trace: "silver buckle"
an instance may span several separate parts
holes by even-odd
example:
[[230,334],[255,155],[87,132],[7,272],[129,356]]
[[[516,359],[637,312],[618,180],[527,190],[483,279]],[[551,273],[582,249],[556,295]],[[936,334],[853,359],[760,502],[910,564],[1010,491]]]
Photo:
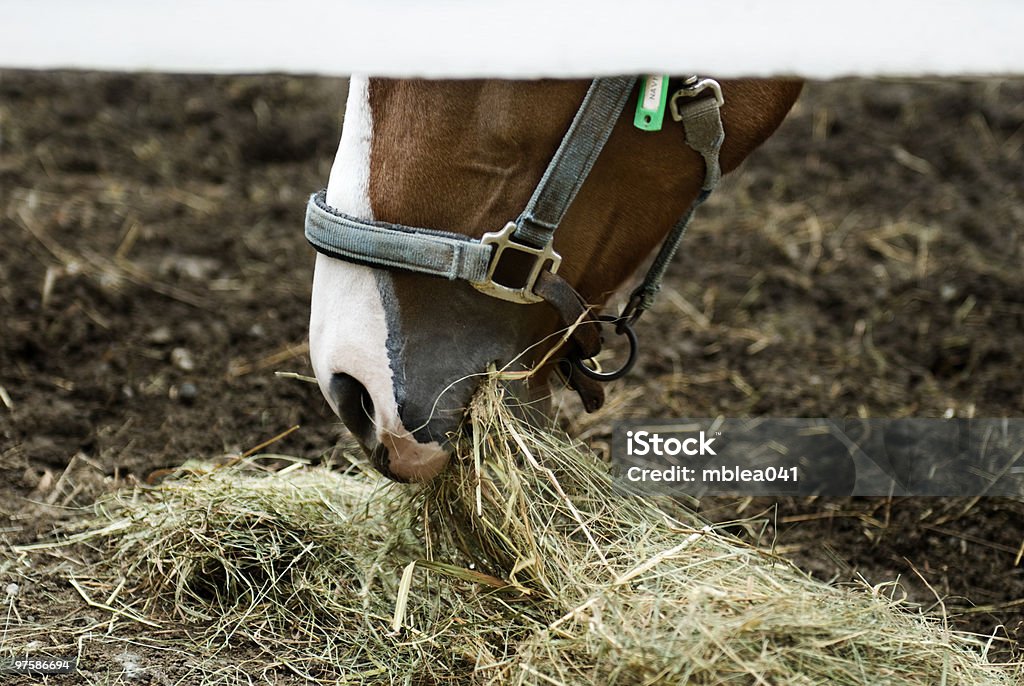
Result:
[[719,107],[725,103],[720,84],[713,79],[707,78],[701,79],[696,77],[692,77],[683,84],[682,88],[673,94],[670,101],[670,109],[671,115],[674,121],[682,121],[683,115],[680,111],[678,99],[684,97],[689,98],[693,98],[700,94],[708,88],[712,91]]
[[[510,222],[501,231],[485,233],[480,240],[481,245],[494,245],[494,251],[490,258],[484,282],[473,282],[473,286],[478,290],[488,295],[504,300],[521,304],[538,303],[544,299],[533,292],[536,282],[546,265],[552,274],[556,274],[561,262],[561,256],[553,250],[553,241],[549,240],[542,248],[536,248],[514,241],[513,234],[517,228],[516,223]],[[510,250],[532,256],[534,260],[524,285],[520,288],[515,288],[495,282],[494,276],[505,251]]]

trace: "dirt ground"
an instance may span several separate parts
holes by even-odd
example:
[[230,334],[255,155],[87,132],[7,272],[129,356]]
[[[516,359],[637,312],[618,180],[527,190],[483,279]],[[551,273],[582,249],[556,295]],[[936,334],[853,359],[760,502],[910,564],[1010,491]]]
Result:
[[[0,72],[0,588],[0,640],[38,626],[33,645],[1,645],[0,654],[29,650],[76,654],[74,640],[47,627],[103,623],[108,614],[87,606],[67,582],[78,560],[67,554],[15,555],[9,546],[40,541],[103,493],[188,459],[244,451],[299,425],[271,450],[316,461],[330,455],[342,431],[313,385],[274,372],[311,373],[305,346],[313,253],[301,235],[306,195],[325,184],[340,130],[345,83],[324,78]],[[846,81],[810,84],[781,130],[722,186],[692,227],[657,307],[639,327],[643,355],[636,371],[613,388],[607,409],[587,418],[568,400],[568,424],[601,447],[614,417],[729,416],[1020,417],[1024,412],[1024,79],[965,82]],[[831,580],[899,581],[908,597],[963,629],[992,637],[992,660],[1019,659],[1024,630],[1024,503],[1005,499],[716,499],[699,504],[717,522],[755,516],[734,531],[780,551],[817,576]],[[130,649],[98,638],[85,645],[78,677],[51,677],[49,683],[172,683],[187,676],[187,656],[167,656],[141,642]],[[260,674],[252,664],[237,674]]]

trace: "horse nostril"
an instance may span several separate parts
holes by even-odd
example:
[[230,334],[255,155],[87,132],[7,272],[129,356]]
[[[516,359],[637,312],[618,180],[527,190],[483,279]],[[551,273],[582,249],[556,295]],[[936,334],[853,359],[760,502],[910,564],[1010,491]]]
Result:
[[374,406],[371,398],[365,386],[349,374],[337,373],[332,376],[329,387],[330,392],[336,404],[339,417],[360,443],[365,447],[369,447],[376,443],[374,421]]

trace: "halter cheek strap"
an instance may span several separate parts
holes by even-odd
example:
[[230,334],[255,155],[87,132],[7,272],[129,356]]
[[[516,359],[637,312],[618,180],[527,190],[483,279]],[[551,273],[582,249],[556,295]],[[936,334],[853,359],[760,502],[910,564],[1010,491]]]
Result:
[[[636,83],[634,76],[595,79],[526,207],[516,220],[478,240],[461,234],[361,219],[339,212],[326,204],[326,190],[312,195],[306,208],[305,235],[316,250],[329,256],[370,267],[415,272],[454,280],[465,280],[486,295],[518,303],[548,302],[558,313],[565,327],[576,324],[564,355],[567,364],[560,365],[569,385],[578,392],[588,412],[600,408],[605,398],[600,383],[619,378],[630,370],[636,355],[636,338],[631,326],[651,306],[669,264],[697,207],[707,198],[720,179],[719,151],[725,136],[719,112],[724,101],[717,81],[689,77],[671,99],[671,116],[683,125],[686,143],[704,158],[705,179],[701,192],[666,238],[644,279],[619,317],[595,317],[578,293],[557,273],[562,257],[553,250],[554,234],[611,134]],[[626,335],[630,343],[629,361],[617,371],[606,373],[588,364],[601,350],[600,322],[614,321],[617,333]],[[498,278],[505,257],[516,252],[527,257],[531,265],[521,283],[504,283]],[[714,98],[696,98],[709,89]]]
[[527,205],[517,221],[517,228],[514,236],[519,242],[538,247],[551,243],[555,232],[586,179],[615,126],[636,83],[636,77],[621,77],[594,80],[573,120]]

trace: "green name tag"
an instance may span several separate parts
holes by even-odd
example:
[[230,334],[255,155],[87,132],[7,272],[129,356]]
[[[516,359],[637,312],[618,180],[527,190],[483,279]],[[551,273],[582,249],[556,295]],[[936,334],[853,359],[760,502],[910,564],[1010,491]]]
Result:
[[646,131],[657,131],[661,129],[666,107],[668,91],[668,75],[647,75],[642,80],[640,95],[634,119],[634,125],[639,129]]

